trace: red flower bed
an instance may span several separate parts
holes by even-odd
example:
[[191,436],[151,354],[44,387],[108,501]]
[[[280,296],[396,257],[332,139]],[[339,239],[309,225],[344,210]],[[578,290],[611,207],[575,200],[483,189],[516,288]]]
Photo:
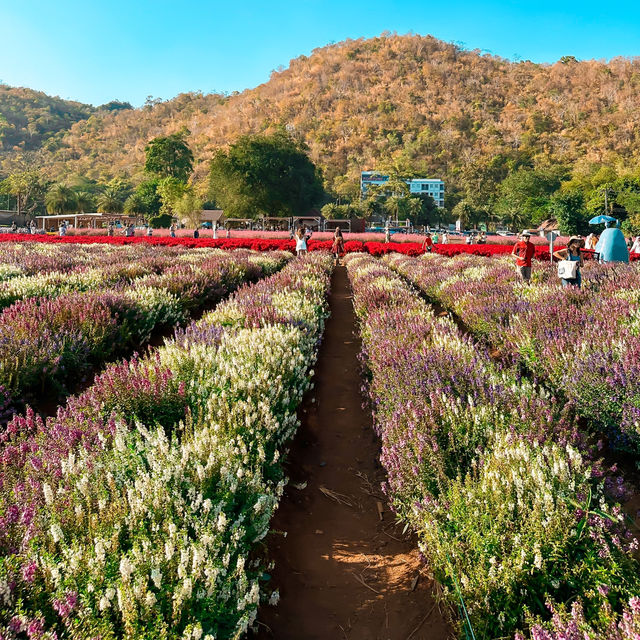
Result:
[[[94,243],[120,245],[145,243],[154,245],[169,246],[220,248],[228,250],[247,249],[258,251],[285,250],[295,252],[295,241],[290,239],[272,238],[223,238],[219,239],[205,238],[137,237],[110,236],[102,235],[65,236],[18,234],[0,234],[0,242],[33,242],[89,244]],[[369,242],[350,240],[345,243],[345,253],[366,252],[374,256],[380,256],[388,253],[395,252],[410,256],[416,256],[423,253],[421,242],[385,243],[373,241]],[[511,253],[513,245],[497,244],[474,245],[458,244],[436,244],[433,248],[434,253],[452,257],[461,254],[468,254],[489,257]],[[333,240],[311,240],[309,242],[309,251],[325,250],[331,251]],[[535,245],[535,258],[539,260],[550,260],[549,247],[545,245]],[[640,259],[640,254],[630,254],[631,262]],[[565,247],[559,246],[555,250]]]

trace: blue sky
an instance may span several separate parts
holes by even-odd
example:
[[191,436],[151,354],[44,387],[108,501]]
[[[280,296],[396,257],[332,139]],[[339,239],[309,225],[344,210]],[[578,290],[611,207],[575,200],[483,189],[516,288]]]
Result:
[[463,43],[466,48],[483,50],[505,57],[552,63],[564,54],[583,59],[640,55],[640,3],[626,0],[610,4],[590,1],[472,2],[466,0],[436,1],[392,0],[386,1],[310,0],[257,2],[253,0],[222,2],[199,0],[57,0],[0,0],[0,79],[7,84],[31,88],[96,105],[117,98],[140,106],[148,95],[168,99],[183,91],[240,91],[267,81],[272,70],[317,47],[348,38],[371,37],[386,32],[429,34],[446,41]]

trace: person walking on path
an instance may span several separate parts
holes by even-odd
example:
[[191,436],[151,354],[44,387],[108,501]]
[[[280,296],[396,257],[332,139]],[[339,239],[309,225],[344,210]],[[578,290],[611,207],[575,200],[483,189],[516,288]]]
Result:
[[577,263],[575,270],[575,277],[572,278],[562,277],[562,284],[564,287],[571,286],[581,287],[581,272],[580,270],[584,263],[583,258],[580,252],[583,242],[582,238],[578,236],[572,236],[569,240],[567,247],[563,249],[554,252],[554,257],[559,260]]
[[525,230],[520,235],[520,239],[514,246],[511,255],[515,257],[516,261],[516,268],[518,273],[523,281],[529,282],[531,278],[532,266],[532,259],[535,252],[534,244],[530,242],[531,234]]
[[345,252],[345,248],[344,239],[340,228],[336,228],[335,230],[332,248],[332,251],[334,255],[336,267],[339,265],[340,258],[344,256]]
[[296,252],[298,256],[305,255],[307,252],[307,241],[304,229],[303,227],[299,227],[295,233],[296,247]]

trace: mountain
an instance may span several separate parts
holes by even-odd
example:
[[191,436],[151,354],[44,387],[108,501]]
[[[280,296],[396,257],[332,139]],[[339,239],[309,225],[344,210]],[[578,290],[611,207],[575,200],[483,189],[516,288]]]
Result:
[[[38,118],[24,116],[16,139],[29,149],[40,144],[36,157],[52,178],[59,178],[73,172],[101,179],[123,174],[140,179],[146,142],[155,136],[172,133],[186,125],[197,164],[196,178],[204,179],[212,152],[245,134],[283,126],[309,144],[311,158],[322,167],[328,187],[338,188],[346,182],[354,186],[362,169],[374,169],[394,165],[404,170],[457,183],[471,166],[490,166],[498,159],[504,166],[553,162],[569,165],[637,163],[640,153],[640,59],[615,58],[610,61],[578,61],[568,56],[553,64],[536,64],[529,61],[514,62],[418,35],[385,35],[371,39],[350,40],[314,50],[312,54],[292,60],[288,68],[273,73],[269,81],[253,89],[231,95],[184,93],[169,101],[150,103],[141,108],[107,111],[49,98],[68,112],[59,119],[57,132],[37,140],[23,137],[33,121],[37,127]],[[3,144],[0,168],[7,173],[21,153]]]
[[92,106],[48,96],[44,93],[25,88],[15,88],[0,84],[0,154],[12,151],[27,151],[39,149],[58,134],[67,130],[76,122],[87,119],[96,109]]

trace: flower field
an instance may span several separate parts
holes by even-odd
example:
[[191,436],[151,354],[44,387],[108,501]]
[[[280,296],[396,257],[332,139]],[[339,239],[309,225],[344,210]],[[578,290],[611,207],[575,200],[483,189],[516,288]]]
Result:
[[538,265],[535,270],[535,286],[527,287],[517,279],[512,265],[504,262],[461,257],[447,262],[434,255],[416,260],[392,257],[390,263],[430,297],[455,313],[475,335],[493,346],[505,357],[529,371],[571,403],[594,432],[604,431],[613,447],[640,454],[640,338],[639,330],[640,314],[640,271],[634,266],[602,266],[588,263],[583,270],[584,285],[581,291],[560,289],[554,269],[549,265]]
[[[386,492],[399,516],[418,534],[421,551],[442,587],[443,598],[456,610],[466,637],[482,638],[528,637],[537,638],[635,638],[640,629],[640,575],[635,553],[638,544],[627,529],[624,515],[612,494],[618,482],[603,479],[604,471],[569,404],[523,376],[517,364],[495,362],[484,347],[463,334],[450,318],[439,318],[408,283],[384,263],[365,255],[346,258],[354,293],[354,305],[360,324],[374,424],[382,442],[382,462],[388,474]],[[474,296],[453,293],[453,289],[491,281],[492,270],[504,265],[471,258],[458,259],[469,269],[451,273],[442,290],[474,307]],[[430,272],[454,264],[441,258],[406,259],[393,257],[390,263],[422,285],[430,295],[442,285],[440,274]],[[484,308],[487,315],[502,302],[500,289]],[[549,283],[557,299],[563,295],[558,285]],[[409,268],[420,262],[420,277]],[[603,279],[595,266],[593,280]],[[533,286],[528,295],[537,296]]]
[[[136,245],[149,245],[159,247],[218,248],[228,250],[247,249],[257,251],[295,251],[295,242],[287,238],[281,238],[260,234],[268,237],[256,237],[252,234],[231,238],[221,238],[203,237],[196,239],[191,237],[139,236],[128,238],[122,236],[90,235],[59,236],[16,234],[0,234],[0,242],[41,243],[45,244],[82,245],[104,244],[117,246]],[[385,243],[374,239],[373,234],[346,234],[345,253],[363,252],[378,256],[394,252],[411,256],[422,255],[422,241],[398,242]],[[469,254],[490,257],[508,254],[512,252],[512,242],[500,242],[495,244],[473,245],[460,244],[434,245],[434,253],[451,257],[462,254]],[[330,251],[332,246],[332,239],[313,239],[309,241],[309,251]],[[534,257],[538,260],[549,260],[549,245],[536,244]],[[639,254],[633,254],[632,259],[640,258]],[[323,238],[328,234],[316,234]],[[562,248],[559,244],[556,249]]]
[[252,625],[261,596],[277,601],[277,593],[269,593],[264,563],[256,547],[269,530],[269,522],[283,490],[282,456],[297,424],[296,410],[309,381],[328,310],[326,302],[332,261],[327,255],[315,254],[294,261],[273,275],[239,291],[148,356],[109,366],[87,391],[70,399],[46,422],[30,411],[12,420],[2,438],[0,484],[0,634],[5,638],[238,638]]
[[[197,310],[213,304],[243,283],[281,268],[289,254],[252,254],[247,252],[231,253],[205,249],[189,253],[182,249],[162,249],[153,255],[149,247],[118,247],[100,246],[72,255],[56,246],[45,246],[45,251],[20,253],[14,244],[5,256],[6,278],[0,284],[0,385],[2,395],[19,402],[39,396],[61,393],[65,385],[78,380],[92,369],[117,356],[141,348],[156,329],[183,323]],[[41,258],[45,265],[41,273],[34,273]]]

